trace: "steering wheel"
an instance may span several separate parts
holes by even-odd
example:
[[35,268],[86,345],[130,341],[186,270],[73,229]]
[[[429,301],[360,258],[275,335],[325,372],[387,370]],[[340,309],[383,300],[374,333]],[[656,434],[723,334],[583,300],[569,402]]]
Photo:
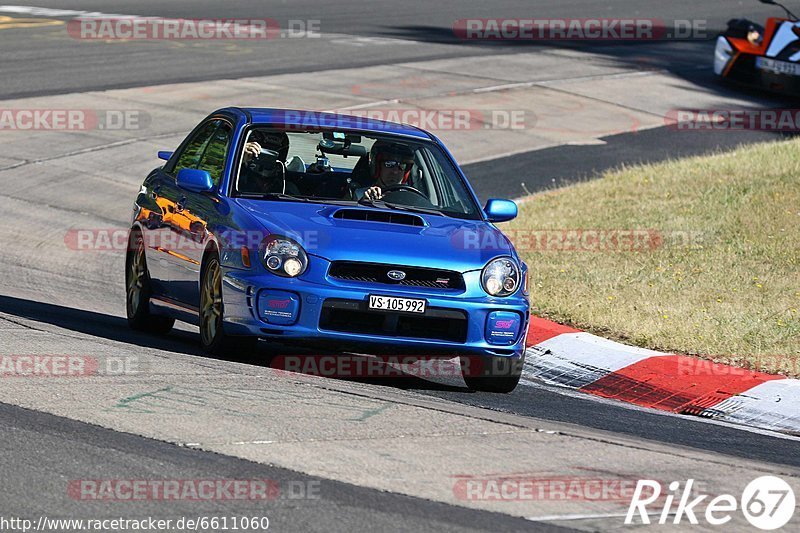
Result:
[[415,188],[409,185],[403,184],[399,184],[397,185],[390,186],[384,189],[384,194],[387,194],[393,192],[407,191],[408,192],[414,193],[422,197],[428,202],[430,202],[430,200],[426,194]]

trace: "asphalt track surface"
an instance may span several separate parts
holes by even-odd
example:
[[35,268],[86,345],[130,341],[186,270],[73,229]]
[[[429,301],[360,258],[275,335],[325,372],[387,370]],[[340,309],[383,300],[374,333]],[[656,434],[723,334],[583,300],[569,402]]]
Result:
[[[270,18],[287,28],[290,20],[319,20],[322,39],[284,38],[258,43],[246,42],[220,43],[116,42],[112,46],[70,38],[62,28],[8,29],[0,31],[0,70],[3,74],[0,99],[38,95],[225,78],[236,78],[298,72],[310,73],[346,67],[390,64],[415,60],[529,51],[546,46],[557,46],[600,53],[634,62],[645,60],[653,67],[681,71],[708,64],[708,45],[730,17],[752,17],[758,20],[781,13],[778,9],[758,4],[755,0],[733,6],[727,0],[652,2],[629,0],[595,2],[590,0],[564,2],[560,0],[537,1],[511,0],[484,2],[478,0],[433,2],[414,0],[399,3],[392,0],[319,2],[305,0],[288,2],[247,0],[238,2],[203,1],[75,2],[39,1],[8,4],[159,17],[210,18]],[[672,27],[675,20],[700,20],[708,29],[696,39],[686,42],[624,43],[614,46],[604,42],[466,42],[455,37],[452,26],[456,19],[491,17],[583,18],[588,17],[652,18],[657,26]]]
[[[0,403],[0,427],[3,437],[0,447],[4,458],[0,467],[7,491],[3,496],[2,515],[28,518],[37,523],[40,516],[65,519],[87,516],[99,519],[156,517],[176,521],[183,517],[194,518],[204,516],[269,517],[270,531],[386,531],[390,530],[483,531],[527,531],[535,527],[537,531],[558,533],[574,530],[500,514],[471,510],[307,476],[300,476],[295,472],[224,456],[196,451],[88,425],[67,419]],[[54,470],[77,480],[86,473],[87,461],[97,472],[118,479],[265,479],[293,489],[266,502],[241,501],[187,502],[165,505],[161,502],[133,502],[113,510],[99,502],[74,501],[65,509],[59,497],[64,491],[63,483],[51,475]],[[26,480],[10,487],[10,480]],[[320,499],[305,498],[311,494],[320,494]]]
[[[339,2],[319,5],[315,2],[169,2],[138,2],[130,13],[152,16],[204,18],[267,17],[283,21],[291,19],[320,19],[324,33],[350,36],[331,46],[320,46],[311,40],[275,41],[262,48],[233,49],[223,54],[205,45],[179,50],[167,43],[128,43],[99,47],[58,36],[49,30],[0,30],[0,99],[186,81],[313,71],[425,59],[529,51],[533,44],[505,45],[457,42],[450,29],[454,18],[532,15],[530,2],[371,2],[368,9],[361,2]],[[95,472],[102,477],[145,478],[157,475],[175,479],[258,477],[299,480],[297,473],[242,460],[174,446],[0,403],[2,509],[3,515],[71,517],[88,511],[47,495],[64,490],[58,482]],[[705,422],[683,416],[666,415],[569,394],[542,386],[521,386],[512,394],[503,396],[468,392],[461,383],[427,381],[408,378],[396,381],[368,381],[360,385],[371,390],[387,387],[398,393],[420,394],[537,419],[562,422],[687,449],[708,450],[728,457],[762,461],[780,468],[800,466],[796,441]],[[320,502],[276,502],[268,514],[275,523],[291,524],[291,530],[464,530],[510,530],[553,527],[484,511],[475,511],[322,479],[329,488]],[[481,195],[518,196],[524,192],[518,182],[489,183],[489,175],[499,165],[514,176],[524,176],[527,189],[534,191],[559,183],[589,178],[594,172],[626,163],[689,155],[775,137],[768,134],[746,133],[726,137],[710,134],[672,138],[665,129],[608,138],[606,146],[557,147],[465,167]],[[62,280],[49,289],[57,299],[72,299],[75,305],[66,306],[15,296],[13,278],[3,280],[0,312],[72,331],[128,344],[132,352],[141,346],[156,348],[176,357],[199,357],[196,333],[178,330],[165,339],[127,332],[124,320],[117,315],[86,310],[98,296],[71,290]],[[777,11],[753,2],[730,11],[730,2],[669,2],[646,8],[636,1],[584,2],[536,2],[535,11],[551,17],[636,16],[665,19],[708,19],[710,27],[719,27],[731,16],[765,17]],[[591,50],[639,62],[644,55],[655,65],[696,80],[696,60],[708,58],[709,41],[687,43],[660,43],[635,46],[593,46]],[[30,5],[128,14],[127,2],[40,2]],[[248,513],[248,507],[191,504],[191,514]],[[135,511],[142,516],[164,511],[152,503]],[[403,45],[360,39],[399,39],[413,42]],[[100,299],[110,302],[119,296],[119,287]],[[98,507],[87,510],[98,518],[110,509]],[[173,516],[184,514],[182,506],[170,506]]]
[[[503,159],[478,162],[462,166],[482,201],[494,197],[518,198],[534,192],[591,179],[606,171],[625,166],[662,161],[723,151],[748,143],[769,141],[788,137],[788,135],[774,132],[742,131],[716,134],[703,131],[693,132],[682,132],[678,135],[667,127],[661,127],[634,133],[626,133],[602,138],[605,144],[581,146],[560,146],[518,154]],[[497,180],[498,169],[509,179]]]

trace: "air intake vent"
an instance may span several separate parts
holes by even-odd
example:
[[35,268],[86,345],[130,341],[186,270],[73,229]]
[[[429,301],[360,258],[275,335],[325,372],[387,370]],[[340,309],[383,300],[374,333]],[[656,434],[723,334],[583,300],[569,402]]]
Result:
[[341,209],[334,213],[333,218],[338,219],[367,221],[368,222],[380,222],[394,224],[423,227],[425,225],[421,217],[404,213],[399,213],[395,211],[378,211],[366,209]]
[[429,307],[424,315],[418,316],[399,313],[377,313],[367,310],[365,301],[354,301],[338,299],[326,299],[323,304],[319,325],[320,329],[362,335],[440,340],[458,343],[465,343],[467,339],[468,325],[467,315],[462,311]]

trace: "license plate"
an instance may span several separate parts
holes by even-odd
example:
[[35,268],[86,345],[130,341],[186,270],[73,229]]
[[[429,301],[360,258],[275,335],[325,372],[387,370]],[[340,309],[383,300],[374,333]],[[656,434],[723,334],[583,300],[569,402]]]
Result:
[[762,57],[758,57],[756,60],[756,67],[762,70],[783,74],[798,76],[800,76],[800,64],[770,59]]
[[368,309],[373,310],[389,311],[415,313],[421,314],[425,312],[427,302],[423,299],[416,299],[396,297],[369,295]]

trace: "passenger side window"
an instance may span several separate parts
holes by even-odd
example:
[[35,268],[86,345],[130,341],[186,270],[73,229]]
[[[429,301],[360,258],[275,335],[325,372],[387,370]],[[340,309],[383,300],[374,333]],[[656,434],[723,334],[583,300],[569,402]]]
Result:
[[230,126],[223,122],[218,127],[211,137],[207,145],[197,168],[209,172],[215,186],[219,186],[227,157],[232,132]]
[[185,147],[179,157],[175,166],[172,170],[172,174],[176,175],[182,168],[197,168],[201,158],[212,136],[218,128],[220,121],[211,121],[206,124],[199,130]]

